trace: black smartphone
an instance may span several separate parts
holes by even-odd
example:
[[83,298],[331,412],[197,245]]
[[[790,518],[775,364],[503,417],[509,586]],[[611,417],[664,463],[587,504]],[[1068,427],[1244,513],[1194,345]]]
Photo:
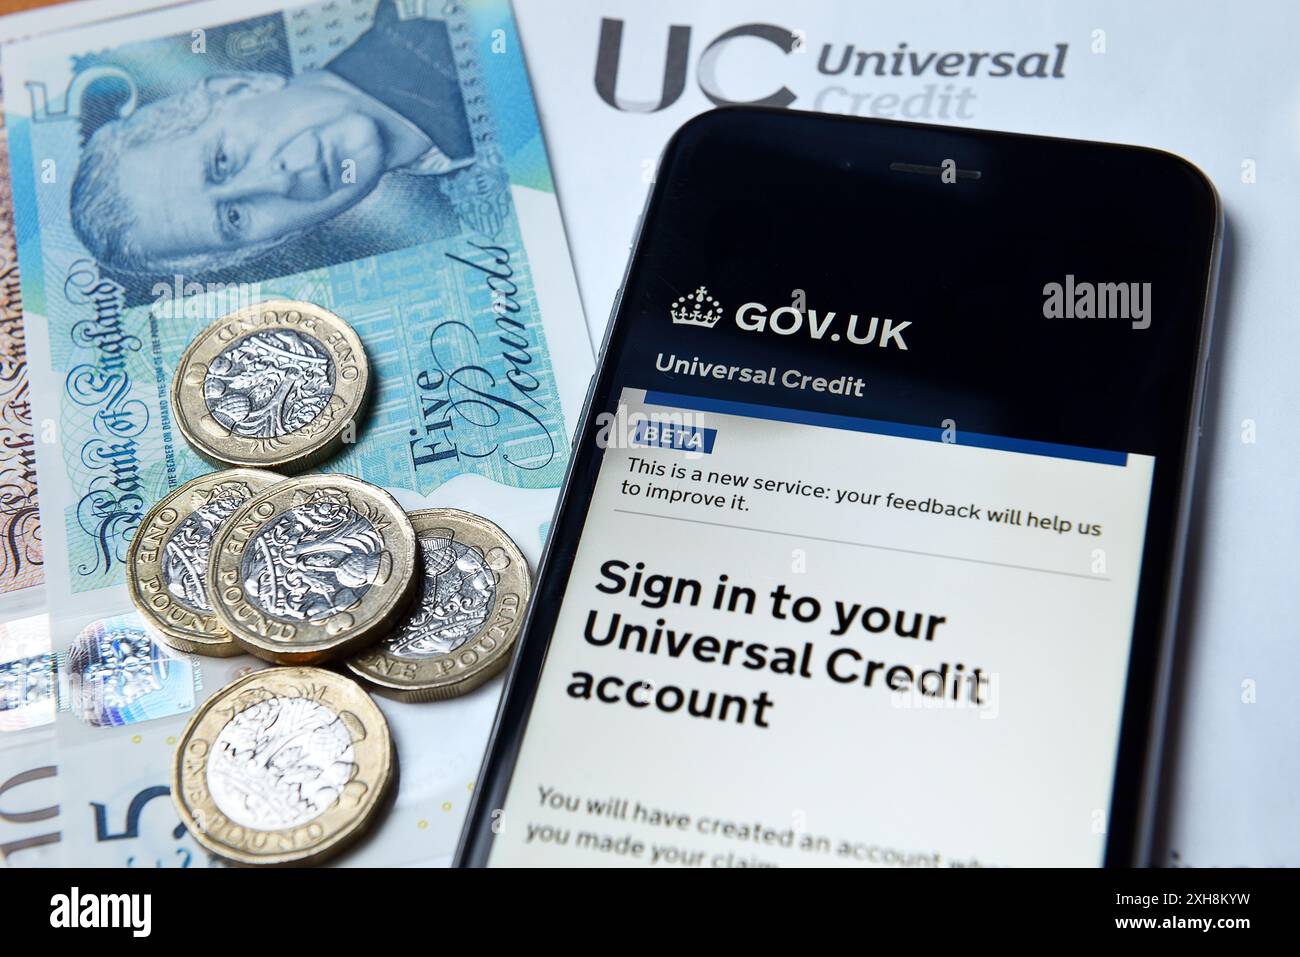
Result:
[[664,152],[576,438],[572,462],[457,858],[462,865],[624,865],[723,867],[862,864],[903,867],[1133,864],[1146,862],[1222,229],[1214,186],[1189,162],[1155,149],[745,107],[706,113],[683,126]]

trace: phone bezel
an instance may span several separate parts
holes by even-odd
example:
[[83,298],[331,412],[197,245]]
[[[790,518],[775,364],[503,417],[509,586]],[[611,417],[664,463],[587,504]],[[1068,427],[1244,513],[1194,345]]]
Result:
[[[687,122],[666,145],[659,167],[663,170],[685,136],[721,113],[815,117],[826,122],[875,123],[895,128],[1084,146],[1162,155],[1191,170],[1204,182],[1212,202],[1212,235],[1203,238],[1207,246],[1195,356],[1181,437],[1184,450],[1178,470],[1175,510],[1167,547],[1158,557],[1145,547],[1139,581],[1147,581],[1152,565],[1163,566],[1164,596],[1153,596],[1160,606],[1159,625],[1144,641],[1136,627],[1128,668],[1104,858],[1106,867],[1151,864],[1174,651],[1174,640],[1190,514],[1224,228],[1222,205],[1210,179],[1180,156],[1142,147],[892,121],[872,120],[758,107],[729,107],[704,113]],[[526,729],[560,603],[534,602],[530,607],[506,683],[456,855],[455,866],[482,866],[488,863],[496,826]],[[623,385],[612,381],[609,344],[620,336],[633,336],[636,319],[624,309],[628,284],[654,222],[653,212],[668,192],[667,180],[658,176],[642,210],[574,438],[571,457],[537,576],[536,595],[549,575],[569,573],[559,565],[572,558],[585,518],[590,488],[576,488],[575,475],[584,470],[593,486],[602,453],[579,447],[580,439],[595,432],[594,416],[608,405],[610,396]],[[572,541],[562,539],[562,530],[572,527],[579,531]],[[1140,590],[1139,603],[1154,599]]]

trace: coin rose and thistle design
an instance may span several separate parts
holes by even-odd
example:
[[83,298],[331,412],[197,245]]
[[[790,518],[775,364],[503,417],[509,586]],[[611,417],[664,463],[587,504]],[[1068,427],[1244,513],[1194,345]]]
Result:
[[295,329],[272,329],[253,333],[240,339],[220,353],[207,369],[203,383],[204,400],[214,419],[233,435],[261,439],[277,438],[306,427],[322,413],[335,393],[335,369],[329,355],[316,340]]
[[343,850],[369,827],[394,778],[394,751],[387,721],[372,700],[355,682],[329,671],[314,668],[290,667],[258,671],[237,680],[200,706],[181,736],[172,770],[172,793],[182,820],[198,842],[217,855],[241,864],[299,864],[319,862]]
[[338,475],[314,475],[281,482],[249,500],[229,519],[217,537],[207,575],[208,591],[214,595],[215,612],[237,643],[251,653],[280,664],[318,664],[358,650],[390,632],[404,614],[419,585],[414,529],[407,515],[388,492],[354,477]]
[[502,529],[484,518],[460,510],[444,508],[412,512],[410,518],[419,540],[424,575],[420,598],[402,625],[384,640],[348,660],[347,667],[380,692],[407,701],[433,701],[465,693],[499,672],[509,660],[531,589],[531,576],[522,554]]
[[269,696],[237,713],[219,732],[207,762],[206,774],[209,789],[218,808],[235,823],[266,831],[300,826],[312,820],[338,800],[355,770],[355,756],[352,737],[343,716],[308,698]]
[[493,606],[496,592],[496,577],[479,550],[456,540],[451,529],[435,529],[431,534],[419,538],[424,577],[419,605],[388,643],[389,652],[398,658],[428,658],[453,652],[481,630]]
[[245,548],[240,570],[245,591],[266,614],[282,619],[316,622],[354,609],[377,580],[385,563],[384,539],[381,530],[388,524],[377,516],[365,516],[354,509],[343,491],[325,488],[314,491],[306,501],[287,510],[261,529]]

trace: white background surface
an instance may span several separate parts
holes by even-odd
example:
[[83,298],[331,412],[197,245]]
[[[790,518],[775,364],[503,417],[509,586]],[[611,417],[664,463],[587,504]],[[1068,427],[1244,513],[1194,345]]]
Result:
[[[739,39],[720,51],[717,84],[734,100],[766,95],[784,84],[798,96],[792,107],[812,109],[820,91],[839,84],[854,92],[910,95],[937,81],[972,89],[969,126],[1156,146],[1182,154],[1200,166],[1217,185],[1227,214],[1227,234],[1183,613],[1161,862],[1198,865],[1300,864],[1300,827],[1296,827],[1300,757],[1299,528],[1300,379],[1297,375],[1297,235],[1300,62],[1294,51],[1300,7],[1290,3],[1130,2],[839,3],[762,0],[638,2],[615,0],[514,0],[590,327],[599,343],[656,157],[675,128],[711,105],[698,86],[698,56],[716,36],[743,23],[766,23],[807,33],[806,53],[789,55],[758,39]],[[867,50],[958,51],[1052,51],[1056,43],[1069,43],[1064,79],[823,76],[816,63],[827,40]],[[593,78],[602,16],[625,21],[617,94],[628,101],[658,101],[670,23],[692,27],[685,91],[676,103],[653,113],[617,111],[599,99]],[[1242,182],[1245,161],[1254,161],[1257,182]],[[1098,30],[1104,31],[1105,53],[1091,52]]]

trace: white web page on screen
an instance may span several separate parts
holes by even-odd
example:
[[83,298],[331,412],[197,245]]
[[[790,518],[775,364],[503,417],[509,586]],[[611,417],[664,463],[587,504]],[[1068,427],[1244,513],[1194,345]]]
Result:
[[940,866],[1095,864],[1102,860],[1154,458],[971,434],[629,389],[623,393],[504,808],[497,816],[491,863],[715,867],[843,865]]

